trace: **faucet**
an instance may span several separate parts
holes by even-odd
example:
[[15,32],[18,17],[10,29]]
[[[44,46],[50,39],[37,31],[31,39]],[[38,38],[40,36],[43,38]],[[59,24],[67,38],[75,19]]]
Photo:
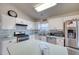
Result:
[[39,46],[41,51],[41,54],[44,55],[48,55],[49,53],[49,47],[47,43],[45,42],[40,42]]

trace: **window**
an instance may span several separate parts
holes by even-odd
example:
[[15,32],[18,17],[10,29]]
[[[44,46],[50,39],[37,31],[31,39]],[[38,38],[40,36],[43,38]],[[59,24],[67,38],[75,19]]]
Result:
[[48,31],[48,23],[41,23],[43,24],[38,24],[38,30],[42,31],[45,30],[43,31]]

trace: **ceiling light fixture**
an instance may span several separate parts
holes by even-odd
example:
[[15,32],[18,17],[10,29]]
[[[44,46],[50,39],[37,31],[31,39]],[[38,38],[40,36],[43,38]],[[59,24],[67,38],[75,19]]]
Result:
[[56,3],[44,3],[40,4],[38,6],[38,4],[35,6],[35,10],[38,12],[40,12],[47,9],[56,5]]

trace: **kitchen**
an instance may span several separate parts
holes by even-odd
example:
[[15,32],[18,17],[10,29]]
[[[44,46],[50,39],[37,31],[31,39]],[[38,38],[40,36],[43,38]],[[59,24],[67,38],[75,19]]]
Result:
[[[75,6],[75,8],[78,7],[79,4],[77,4],[77,5],[73,3],[73,4],[65,4],[57,3],[57,5],[53,7],[52,8],[52,9],[46,10],[40,13],[37,13],[34,11],[32,11],[33,9],[32,5],[33,6],[36,4],[30,4],[32,3],[28,4],[10,4],[2,3],[4,4],[0,4],[1,9],[0,14],[1,12],[0,17],[0,41],[3,47],[3,51],[4,53],[1,54],[6,54],[9,52],[4,52],[7,49],[5,49],[8,44],[10,43],[12,44],[15,42],[20,43],[18,42],[26,41],[30,39],[34,40],[32,39],[40,40],[50,43],[57,45],[63,46],[64,47],[66,42],[65,35],[66,35],[68,34],[65,34],[64,29],[65,29],[64,27],[64,23],[69,20],[76,19],[78,19],[79,17],[79,11],[75,9],[73,10],[75,11],[72,10]],[[54,14],[50,15],[52,16],[48,15],[52,13],[51,12],[48,11],[53,10],[52,12],[53,14],[53,12],[57,13],[57,12],[61,15],[56,14],[58,15],[57,16]],[[11,18],[11,15],[9,15],[10,12],[14,14],[13,15]],[[67,12],[66,10],[69,10],[70,11],[72,12],[65,13]],[[25,12],[21,12],[24,11],[27,10],[27,15]],[[60,9],[60,7],[62,4],[63,6]],[[60,11],[63,10],[63,12],[59,12],[57,11]],[[23,5],[26,5],[26,9],[25,10],[25,6]],[[67,9],[65,10],[64,7],[66,7],[66,8]],[[53,9],[54,8],[56,9],[56,11]],[[28,16],[31,15],[31,17]],[[37,18],[34,18],[35,16]],[[34,12],[35,12],[36,13],[32,13]],[[67,5],[71,5],[69,6]],[[74,7],[72,7],[73,5]],[[58,6],[58,10],[57,8]],[[12,43],[10,42],[14,42]],[[67,7],[66,6],[67,6],[69,7]],[[72,8],[69,8],[70,7]],[[31,14],[28,14],[29,13]],[[34,17],[33,16],[34,14]]]

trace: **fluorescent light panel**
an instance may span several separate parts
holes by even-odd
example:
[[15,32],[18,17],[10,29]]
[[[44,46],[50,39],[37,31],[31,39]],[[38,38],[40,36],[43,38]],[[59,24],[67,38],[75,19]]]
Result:
[[56,5],[56,3],[43,3],[45,4],[41,4],[35,7],[35,10],[38,12],[40,12],[47,9]]

